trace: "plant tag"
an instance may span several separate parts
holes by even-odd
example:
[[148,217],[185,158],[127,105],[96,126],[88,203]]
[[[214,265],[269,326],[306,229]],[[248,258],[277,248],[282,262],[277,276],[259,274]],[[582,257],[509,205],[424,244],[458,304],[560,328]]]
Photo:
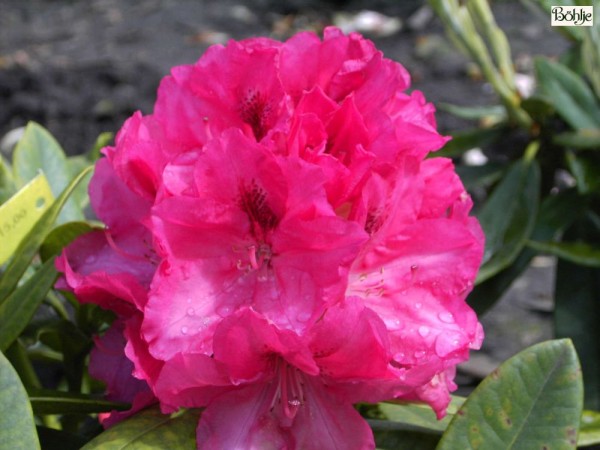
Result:
[[2,205],[0,205],[0,265],[8,260],[26,235],[33,227],[37,221],[53,202],[54,198],[51,189],[43,172],[39,174]]

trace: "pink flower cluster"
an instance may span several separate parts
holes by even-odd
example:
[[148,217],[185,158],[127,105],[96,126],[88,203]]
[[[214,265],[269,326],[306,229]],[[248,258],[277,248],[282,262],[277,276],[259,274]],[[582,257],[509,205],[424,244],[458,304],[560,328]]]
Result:
[[90,362],[90,373],[107,382],[108,398],[133,402],[132,411],[102,417],[106,426],[157,400],[166,414],[182,407],[205,407],[197,431],[198,446],[204,449],[328,448],[374,448],[373,433],[352,404],[397,399],[428,402],[441,418],[449,401],[456,364],[468,358],[469,350],[479,348],[484,334],[474,313],[465,302],[482,258],[483,236],[477,221],[468,215],[472,204],[448,159],[424,157],[447,141],[435,131],[434,109],[417,90],[408,95],[409,77],[402,65],[384,58],[369,40],[328,27],[322,41],[312,33],[301,33],[283,43],[260,38],[211,47],[195,65],[175,67],[161,83],[153,115],[133,114],[118,134],[115,146],[104,149],[90,186],[91,203],[107,229],[79,237],[58,259],[62,287],[75,293],[82,303],[92,302],[117,313],[116,322],[98,341]]

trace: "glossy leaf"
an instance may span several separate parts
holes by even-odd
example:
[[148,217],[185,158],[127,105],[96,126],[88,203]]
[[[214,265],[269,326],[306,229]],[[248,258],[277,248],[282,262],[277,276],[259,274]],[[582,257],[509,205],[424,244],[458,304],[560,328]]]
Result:
[[582,266],[593,267],[600,268],[600,248],[584,242],[576,242],[528,241],[527,245],[538,252],[547,253]]
[[166,449],[191,450],[196,449],[196,429],[199,418],[199,412],[192,410],[185,411],[171,415],[163,415],[156,407],[145,410],[105,431],[82,448],[82,450],[120,450],[125,448],[146,449]]
[[32,407],[35,414],[55,414],[78,413],[93,413],[106,412],[114,410],[125,410],[129,409],[130,405],[123,403],[109,401],[97,396],[59,391],[36,389],[33,390],[29,389],[29,399]]
[[[35,122],[29,122],[22,137],[17,144],[13,156],[13,170],[15,179],[19,185],[23,185],[37,175],[40,169],[45,173],[55,197],[59,195],[69,184],[73,177],[64,152],[60,146],[48,131]],[[66,203],[58,218],[58,223],[63,223],[68,221],[83,220],[84,216],[75,202],[71,200]]]
[[540,57],[535,60],[537,79],[541,90],[547,97],[552,98],[554,107],[559,115],[575,130],[594,128],[600,127],[600,106],[596,100],[594,94],[582,78],[565,66],[545,58]]
[[40,246],[53,227],[55,221],[59,213],[75,187],[86,175],[92,169],[90,168],[78,175],[61,194],[47,211],[42,216],[33,228],[23,240],[15,252],[15,257],[10,261],[0,279],[0,305],[4,301],[9,294],[13,291],[21,277],[26,270]]
[[4,449],[19,450],[34,450],[40,448],[35,428],[31,407],[28,401],[26,392],[18,376],[9,362],[1,352],[0,355],[0,403],[2,406],[2,414],[0,414],[0,447]]
[[9,296],[4,303],[0,304],[0,351],[4,352],[26,327],[38,307],[41,303],[56,280],[57,274],[54,264],[54,258],[47,261],[24,283]]
[[515,162],[506,175],[498,185],[480,211],[478,216],[486,237],[486,244],[483,263],[478,276],[477,282],[481,282],[493,276],[511,264],[518,256],[534,228],[539,201],[540,179],[540,171],[536,160],[529,162],[524,159]]
[[582,411],[583,384],[576,352],[570,340],[564,339],[541,343],[527,349],[509,359],[482,381],[455,415],[438,446],[438,450],[475,449],[486,449],[490,448],[524,450],[549,448],[576,449],[578,427]]

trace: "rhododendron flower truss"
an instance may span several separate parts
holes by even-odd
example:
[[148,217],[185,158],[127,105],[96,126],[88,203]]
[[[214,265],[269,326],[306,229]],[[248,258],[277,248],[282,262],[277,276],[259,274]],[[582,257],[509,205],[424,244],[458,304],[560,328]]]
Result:
[[[465,302],[481,262],[484,239],[477,220],[469,216],[472,204],[449,159],[425,157],[448,141],[436,131],[434,108],[418,90],[408,94],[409,75],[401,65],[383,57],[373,44],[356,33],[348,35],[328,27],[322,40],[312,33],[300,33],[285,42],[258,38],[211,47],[195,65],[176,67],[161,83],[152,115],[133,114],[118,134],[115,146],[106,148],[90,185],[92,206],[108,229],[82,236],[67,247],[56,265],[64,274],[58,285],[75,293],[81,302],[93,302],[116,313],[117,321],[97,342],[90,371],[107,382],[109,396],[142,405],[146,395],[159,401],[165,413],[183,407],[204,407],[197,433],[199,448],[345,448],[374,448],[373,434],[352,405],[394,399],[426,401],[441,418],[450,400],[456,366],[481,345],[483,334],[476,316]],[[123,378],[122,390],[117,389],[116,378]],[[114,413],[108,424],[122,418]]]

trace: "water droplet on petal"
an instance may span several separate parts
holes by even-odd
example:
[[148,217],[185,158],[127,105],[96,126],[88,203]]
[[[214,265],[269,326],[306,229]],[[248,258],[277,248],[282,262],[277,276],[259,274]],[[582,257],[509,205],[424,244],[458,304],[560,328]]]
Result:
[[194,308],[191,308],[191,307],[187,309],[187,315],[190,316],[194,316],[195,312]]
[[96,262],[97,259],[95,255],[91,255],[85,258],[85,263],[87,264],[91,264],[95,262]]
[[420,326],[418,330],[420,336],[423,337],[427,337],[430,333],[430,329],[426,326]]
[[414,307],[417,309],[421,309],[422,307],[422,303],[418,302],[416,303],[415,303]]
[[181,327],[181,331],[180,329],[182,335],[187,335],[188,331],[188,328],[185,326]]
[[454,323],[454,318],[453,314],[447,311],[443,311],[445,312],[440,312],[438,315],[438,317],[442,322],[447,323],[449,324]]
[[436,354],[440,357],[444,357],[454,351],[460,346],[462,335],[458,332],[446,332],[439,335],[436,340],[435,345],[435,350]]
[[424,357],[426,353],[425,351],[415,351],[413,355],[415,358],[419,359]]
[[419,267],[418,265],[414,264],[415,265],[411,265],[410,269],[413,273],[417,271]]
[[228,316],[231,312],[232,308],[226,305],[225,305],[217,308],[216,312],[222,317],[224,317]]
[[403,326],[402,322],[398,319],[394,319],[387,322],[386,323],[387,327],[390,331],[394,331],[399,330],[404,327]]
[[393,357],[394,360],[401,363],[405,357],[405,353],[403,352],[397,352]]

